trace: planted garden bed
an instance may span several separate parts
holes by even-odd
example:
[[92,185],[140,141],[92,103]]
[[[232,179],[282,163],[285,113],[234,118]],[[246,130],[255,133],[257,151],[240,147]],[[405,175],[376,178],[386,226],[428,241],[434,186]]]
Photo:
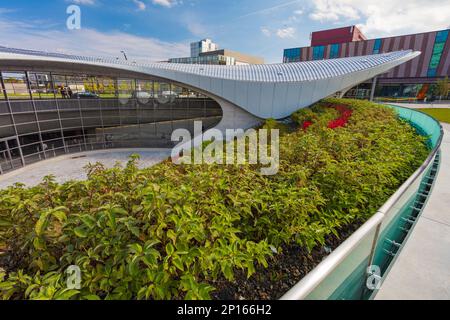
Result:
[[[424,141],[407,123],[401,121],[391,109],[362,101],[329,99],[292,115],[295,126],[287,126],[271,121],[266,122],[265,128],[280,128],[280,170],[276,176],[262,176],[256,165],[175,165],[168,161],[151,168],[139,170],[133,158],[125,168],[106,169],[100,164],[89,166],[89,180],[57,184],[49,177],[33,189],[18,185],[0,191],[0,267],[0,297],[8,299],[275,299],[281,296],[371,216],[422,163],[429,152]],[[81,289],[67,289],[65,272],[70,265],[79,266],[82,276]]]

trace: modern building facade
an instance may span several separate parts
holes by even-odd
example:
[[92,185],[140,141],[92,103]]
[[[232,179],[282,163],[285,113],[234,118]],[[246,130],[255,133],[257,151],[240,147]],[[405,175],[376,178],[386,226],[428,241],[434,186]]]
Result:
[[219,49],[219,46],[210,39],[203,39],[203,40],[196,42],[194,42],[190,44],[191,52],[191,57],[198,57],[201,55],[200,54],[208,52],[215,51]]
[[169,63],[188,64],[192,64],[215,65],[236,65],[236,59],[233,57],[216,54],[217,55],[212,55],[193,57],[172,58],[168,61]]
[[219,50],[218,44],[213,43],[209,38],[198,42],[191,43],[191,57],[173,58],[169,59],[168,63],[194,64],[217,65],[237,65],[260,64],[264,64],[264,59],[262,58],[233,51],[224,49]]
[[[97,149],[121,148],[172,147],[171,135],[174,130],[184,128],[194,132],[194,121],[203,120],[203,130],[214,128],[224,131],[228,129],[247,129],[268,118],[281,119],[287,117],[300,108],[308,106],[326,97],[385,72],[418,56],[419,52],[405,51],[360,57],[287,64],[227,66],[156,63],[143,65],[108,59],[74,56],[5,48],[0,48],[0,163],[2,173],[41,160],[64,154]],[[194,144],[200,144],[201,140],[194,139]]]
[[[445,30],[401,36],[364,40],[364,36],[358,36],[354,38],[356,27],[343,28],[323,31],[313,35],[311,47],[293,48],[284,50],[283,62],[299,62],[360,56],[404,50],[422,51],[422,55],[378,77],[374,93],[376,97],[403,98],[422,100],[426,98],[431,101],[436,95],[436,81],[450,75],[450,44],[449,29]],[[370,96],[373,84],[369,81],[349,90],[348,95],[354,97],[366,98]],[[341,42],[346,38],[343,33],[347,33],[347,40],[352,37],[351,41]]]

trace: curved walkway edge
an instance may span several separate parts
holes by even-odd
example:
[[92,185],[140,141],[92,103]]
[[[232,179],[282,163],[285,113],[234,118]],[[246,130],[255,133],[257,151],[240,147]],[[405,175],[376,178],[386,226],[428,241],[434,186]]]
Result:
[[132,154],[140,154],[140,159],[137,167],[142,168],[150,167],[170,157],[171,149],[101,149],[103,150],[88,151],[63,155],[31,164],[0,176],[0,190],[19,182],[24,184],[29,187],[34,186],[42,182],[43,178],[48,175],[54,175],[56,182],[63,183],[72,180],[84,180],[88,178],[84,167],[90,163],[100,162],[110,169],[117,163],[124,165],[128,162],[129,158]]
[[444,130],[444,137],[441,147],[441,163],[437,179],[429,200],[410,237],[384,282],[375,299],[380,300],[450,300],[450,124],[443,124]]

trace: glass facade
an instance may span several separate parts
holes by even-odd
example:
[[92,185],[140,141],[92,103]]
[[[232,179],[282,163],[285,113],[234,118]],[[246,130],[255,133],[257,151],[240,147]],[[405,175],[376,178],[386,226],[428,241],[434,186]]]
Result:
[[376,39],[374,45],[373,54],[379,54],[381,50],[382,43],[382,39]]
[[325,46],[318,46],[313,48],[313,60],[320,60],[324,59],[324,56]]
[[332,59],[339,58],[340,54],[339,53],[340,49],[340,45],[338,44],[333,44],[332,46],[331,44],[330,51],[330,59]]
[[436,76],[436,72],[441,60],[442,54],[444,50],[445,44],[447,40],[449,34],[449,30],[444,30],[446,31],[442,31],[438,32],[436,37],[432,55],[430,62],[428,71],[427,76],[430,77],[434,77]]
[[[283,63],[300,61],[300,53],[303,52],[303,60],[307,61],[340,58],[343,48],[351,56],[362,56],[387,53],[391,51],[402,50],[422,51],[421,56],[402,66],[397,66],[389,72],[377,76],[377,86],[373,98],[389,100],[396,99],[411,101],[420,101],[431,102],[441,98],[445,100],[450,99],[449,95],[441,97],[438,93],[437,80],[450,76],[448,68],[448,56],[445,51],[446,46],[450,46],[450,29],[438,31],[386,38],[382,38],[336,44],[330,42],[324,46],[284,49]],[[345,92],[346,97],[351,97],[365,99],[372,98],[372,79],[365,81],[364,86],[359,85]],[[430,39],[432,46],[428,45]]]
[[300,62],[301,60],[301,48],[293,48],[291,49],[285,49],[284,52],[284,59],[283,57],[284,63],[295,62]]
[[19,70],[0,72],[0,174],[35,162],[64,154],[100,149],[115,148],[172,148],[171,135],[175,129],[184,128],[193,132],[194,120],[202,120],[205,130],[215,126],[222,118],[222,108],[213,100],[197,92],[170,82],[156,81],[152,79],[114,78],[109,76],[44,72],[31,72]]
[[233,57],[226,56],[222,55],[207,55],[203,56],[193,57],[177,58],[173,58],[169,60],[169,63],[192,64],[218,65],[236,65],[237,63],[235,58]]

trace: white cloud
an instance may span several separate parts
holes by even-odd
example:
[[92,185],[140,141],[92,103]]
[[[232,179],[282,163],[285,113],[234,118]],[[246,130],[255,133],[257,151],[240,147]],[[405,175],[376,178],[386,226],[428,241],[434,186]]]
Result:
[[368,37],[374,37],[414,33],[448,28],[450,20],[450,0],[411,0],[405,1],[381,0],[311,0],[313,5],[313,10],[309,16],[311,19],[324,22],[333,22],[343,24],[350,24],[356,22],[361,22],[359,25]]
[[146,4],[142,1],[138,0],[134,0],[132,1],[136,4],[138,12],[139,11],[144,11],[146,8]]
[[165,7],[170,8],[176,5],[177,4],[177,0],[152,0],[153,4],[158,5]]
[[[327,21],[337,21],[341,19],[345,19],[349,20],[356,19],[360,18],[358,10],[354,6],[351,2],[355,2],[357,1],[335,0],[314,0],[313,2],[315,7],[313,12],[310,15],[310,19],[317,20],[322,22]],[[364,2],[363,0],[359,2]]]
[[276,33],[278,37],[283,39],[288,38],[294,38],[296,31],[296,29],[292,27],[285,27],[287,28],[278,29]]
[[96,0],[74,0],[70,1],[70,2],[81,5],[94,5],[96,4]]
[[0,30],[2,30],[2,36],[0,42],[0,46],[4,46],[28,49],[40,50],[53,52],[57,51],[69,54],[74,54],[101,57],[121,57],[120,51],[125,50],[130,60],[134,60],[144,62],[150,62],[166,60],[171,57],[184,56],[188,55],[189,51],[188,45],[184,43],[179,43],[165,42],[157,39],[141,37],[118,31],[106,32],[101,32],[94,29],[83,28],[79,30],[72,31],[56,29],[47,29],[43,30],[25,22],[8,20],[0,17]]
[[16,10],[14,9],[0,8],[0,14],[11,13],[11,12],[15,12]]
[[268,28],[264,27],[261,27],[261,31],[264,36],[269,37],[271,36],[271,32]]
[[243,15],[237,18],[245,18],[251,16],[263,14],[268,14],[273,12],[279,9],[283,8],[300,3],[305,0],[292,0],[294,1],[290,1],[280,4],[270,7],[254,11]]
[[213,28],[209,27],[202,22],[203,17],[199,15],[195,12],[189,11],[182,14],[178,16],[178,19],[181,24],[185,26],[185,27],[190,33],[196,37],[201,38],[210,37],[214,38],[214,34],[212,34]]

